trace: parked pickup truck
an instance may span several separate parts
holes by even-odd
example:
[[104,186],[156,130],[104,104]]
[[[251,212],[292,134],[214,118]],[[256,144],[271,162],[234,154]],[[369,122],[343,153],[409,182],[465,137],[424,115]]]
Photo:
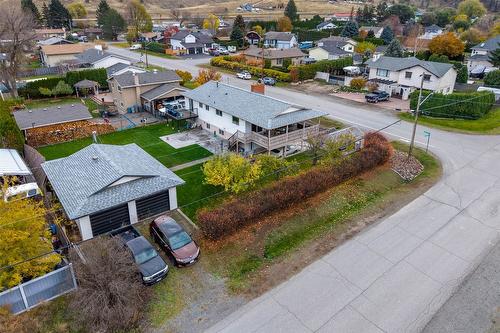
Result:
[[128,248],[132,255],[142,278],[144,284],[151,285],[162,280],[167,275],[169,267],[145,237],[140,235],[140,233],[131,225],[119,229],[111,233],[112,236],[119,238],[124,245]]
[[389,95],[387,92],[383,91],[373,91],[373,92],[366,95],[365,96],[366,101],[369,102],[373,103],[377,103],[381,101],[388,101],[389,99]]

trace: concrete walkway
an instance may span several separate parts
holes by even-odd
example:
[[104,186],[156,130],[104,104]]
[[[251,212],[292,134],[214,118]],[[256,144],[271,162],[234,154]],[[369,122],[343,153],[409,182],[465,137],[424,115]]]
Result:
[[201,164],[207,161],[212,157],[210,156],[208,157],[207,157],[189,162],[171,167],[169,169],[172,171],[176,171],[190,167],[196,165]]

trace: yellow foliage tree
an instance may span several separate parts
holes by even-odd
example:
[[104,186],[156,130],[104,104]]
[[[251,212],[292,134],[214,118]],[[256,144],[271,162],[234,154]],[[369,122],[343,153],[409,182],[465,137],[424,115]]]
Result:
[[213,14],[209,14],[209,16],[203,20],[203,28],[206,29],[211,30],[213,34],[215,34],[220,25],[220,20],[217,16]]
[[256,25],[252,27],[252,30],[258,34],[259,36],[263,37],[265,33],[265,29],[261,28],[263,27],[259,25]]
[[277,27],[278,31],[283,32],[287,32],[291,31],[293,26],[291,21],[289,17],[284,16],[280,18],[279,18],[277,23]]
[[252,163],[247,159],[240,155],[233,153],[215,156],[205,163],[202,168],[205,176],[205,183],[217,186],[223,186],[225,190],[229,190],[235,193],[237,193],[250,187],[258,180],[261,175],[260,163]]
[[196,82],[200,85],[201,85],[210,81],[220,81],[222,77],[220,73],[213,69],[208,69],[204,70],[203,69],[199,70],[199,71],[197,79],[196,77]]
[[372,53],[376,50],[376,45],[370,42],[363,41],[358,43],[355,48],[355,51],[360,54],[365,54],[368,50],[371,54]]
[[81,18],[85,18],[87,15],[87,11],[85,7],[82,3],[78,2],[76,2],[68,5],[67,8],[70,13],[72,18],[81,19]]
[[[45,220],[45,215],[46,211],[42,202],[37,202],[27,199],[15,200],[7,203],[2,199],[0,199],[0,266],[2,267],[14,264],[40,255],[49,252],[53,249],[51,242],[51,236]],[[61,261],[59,254],[50,254],[0,271],[0,288],[10,288],[17,285],[24,279],[35,278],[53,270],[54,266]]]
[[465,46],[463,42],[452,32],[450,32],[434,37],[430,42],[428,47],[431,52],[432,53],[441,55],[445,55],[451,58],[461,55],[463,53]]
[[473,18],[480,17],[486,13],[487,11],[484,5],[478,0],[465,0],[461,2],[460,2],[458,6],[457,13],[465,15],[469,18]]

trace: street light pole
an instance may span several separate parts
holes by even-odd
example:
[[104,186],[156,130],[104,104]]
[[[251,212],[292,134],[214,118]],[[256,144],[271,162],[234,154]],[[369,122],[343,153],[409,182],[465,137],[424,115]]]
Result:
[[420,109],[422,92],[425,74],[425,71],[422,75],[417,103],[415,118],[411,140],[409,149],[408,154],[408,162],[410,158],[411,157],[414,145],[415,138],[418,120],[419,111]]

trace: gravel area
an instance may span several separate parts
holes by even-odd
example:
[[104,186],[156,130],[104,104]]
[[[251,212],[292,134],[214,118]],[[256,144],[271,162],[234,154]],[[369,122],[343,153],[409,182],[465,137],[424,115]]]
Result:
[[391,168],[406,181],[410,181],[416,177],[422,172],[424,168],[422,164],[413,156],[408,160],[407,153],[399,151],[395,151],[391,159]]

